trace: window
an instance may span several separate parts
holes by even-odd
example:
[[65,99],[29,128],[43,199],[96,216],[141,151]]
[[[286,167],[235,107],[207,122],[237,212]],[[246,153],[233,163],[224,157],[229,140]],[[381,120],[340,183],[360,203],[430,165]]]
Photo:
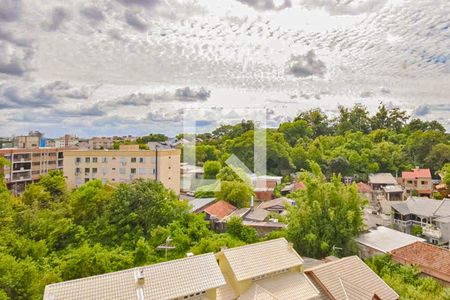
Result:
[[117,170],[115,169],[117,168],[112,168],[113,171]]
[[155,175],[156,171],[153,167],[152,172],[153,175],[154,173]]
[[97,163],[98,162],[98,158],[97,157],[93,157],[92,160],[93,163]]
[[112,160],[116,160],[116,157],[112,157]]
[[124,168],[120,168],[119,171],[119,173],[123,175],[124,174],[126,174],[126,169]]
[[108,161],[107,157],[103,157],[102,159],[102,163],[107,163]]
[[131,174],[136,174],[136,168],[131,168]]
[[85,174],[89,174],[90,172],[90,168],[85,168]]
[[407,181],[408,184],[412,184],[413,182],[410,180]]
[[136,157],[132,157],[131,159],[131,163],[136,163]]
[[81,171],[80,168],[76,168],[75,171],[76,176],[77,175],[80,174]]
[[78,158],[75,158],[75,163],[77,163],[77,164],[81,162],[81,158],[80,157],[76,157]]
[[97,172],[97,168],[92,168],[92,173],[96,174]]
[[426,181],[421,181],[422,186],[423,185],[427,185],[429,183]]
[[86,157],[85,159],[85,163],[90,163],[90,157]]
[[144,163],[145,161],[146,160],[142,157],[139,158],[139,163]]

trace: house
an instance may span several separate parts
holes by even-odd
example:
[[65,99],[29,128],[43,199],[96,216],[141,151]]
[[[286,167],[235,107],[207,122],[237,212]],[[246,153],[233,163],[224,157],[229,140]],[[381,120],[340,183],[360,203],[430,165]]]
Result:
[[[187,200],[189,205],[191,206],[191,212],[196,213],[203,211],[204,209],[215,202],[216,198],[192,198],[194,199],[189,199]],[[180,196],[180,198],[185,198],[184,194],[183,196]]]
[[223,200],[220,200],[202,210],[198,211],[205,213],[205,220],[210,221],[211,229],[216,231],[221,232],[225,231],[227,219],[235,212],[239,210],[236,207],[229,203]]
[[223,287],[219,288],[219,294],[227,296],[219,298],[223,300],[241,299],[245,300],[262,299],[327,299],[321,290],[312,284],[308,277],[302,271],[302,266],[303,260],[292,247],[284,238],[281,238],[230,249],[225,249],[216,254],[220,269],[224,275],[227,285]]
[[279,214],[285,214],[286,210],[286,205],[294,205],[296,204],[294,200],[289,199],[285,197],[280,197],[282,198],[277,198],[272,200],[266,201],[261,203],[258,207],[259,208],[272,212]]
[[392,205],[392,210],[393,224],[396,229],[411,234],[414,226],[420,227],[423,235],[424,235],[428,242],[438,245],[448,245],[450,240],[450,199],[436,200],[423,197],[410,197],[405,201],[396,203]]
[[281,183],[281,181],[282,177],[276,176],[253,176],[255,177],[251,177],[254,188],[254,191],[256,199],[262,201],[266,201],[270,200],[274,198],[274,191],[277,185],[277,184]]
[[281,195],[285,196],[293,192],[306,189],[306,187],[304,183],[302,182],[294,182],[285,186],[281,189]]
[[445,285],[450,286],[450,250],[439,247],[422,242],[416,242],[397,249],[396,249],[391,252],[391,256],[394,261],[404,264],[414,265],[418,267],[423,274],[433,277],[444,283]]
[[367,184],[362,182],[358,182],[356,185],[359,194],[366,199],[371,203],[373,200],[373,190],[371,186]]
[[378,226],[378,227],[360,235],[355,239],[358,245],[360,252],[359,256],[364,259],[369,258],[375,255],[389,253],[393,250],[412,244],[418,241],[425,241],[425,239],[404,233],[384,226]]
[[58,283],[47,285],[44,294],[44,300],[68,300],[91,299],[101,300],[118,299],[156,300],[175,299],[217,299],[217,289],[227,285],[213,253],[209,253],[141,267]]
[[330,299],[343,300],[372,300],[376,299],[385,300],[394,300],[399,299],[399,295],[374,273],[361,259],[356,256],[345,257],[347,258],[338,259],[303,271],[311,280],[311,282],[320,287]]
[[396,179],[389,173],[377,173],[375,174],[369,174],[369,179],[368,183],[374,191],[375,190],[380,190],[385,186],[392,185],[396,185],[398,184]]
[[411,195],[412,191],[417,191],[418,196],[431,196],[433,189],[432,179],[430,169],[421,169],[417,167],[410,171],[406,171],[402,172],[401,184],[405,189],[408,194]]
[[388,201],[402,201],[404,192],[402,186],[397,184],[398,185],[387,185],[382,187],[382,190],[384,194],[385,199]]

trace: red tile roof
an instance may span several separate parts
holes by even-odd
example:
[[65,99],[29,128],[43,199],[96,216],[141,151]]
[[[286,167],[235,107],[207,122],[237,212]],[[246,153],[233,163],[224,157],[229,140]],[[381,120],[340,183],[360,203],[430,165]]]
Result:
[[236,207],[229,203],[223,200],[221,200],[204,209],[204,213],[205,212],[219,219],[223,219],[236,209]]
[[373,192],[373,190],[369,185],[362,182],[358,182],[360,183],[357,183],[357,188],[359,193],[369,193]]
[[305,184],[302,182],[295,182],[294,184],[293,191],[302,190],[306,188]]
[[422,242],[416,242],[414,243],[391,251],[391,255],[394,260],[401,263],[417,265],[423,273],[424,273],[450,283],[450,250]]
[[416,168],[418,169],[414,169],[411,171],[406,171],[402,172],[402,178],[407,179],[426,178],[431,178],[431,174],[430,169],[420,169]]

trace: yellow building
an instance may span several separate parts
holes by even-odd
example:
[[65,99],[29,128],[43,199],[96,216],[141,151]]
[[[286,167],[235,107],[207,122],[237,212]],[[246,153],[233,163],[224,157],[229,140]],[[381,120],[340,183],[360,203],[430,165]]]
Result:
[[160,150],[156,151],[150,150],[140,150],[138,145],[121,145],[119,150],[68,150],[64,151],[64,174],[69,188],[74,188],[94,179],[99,179],[105,182],[129,182],[137,178],[158,180],[178,194],[180,190],[180,150],[176,149]]

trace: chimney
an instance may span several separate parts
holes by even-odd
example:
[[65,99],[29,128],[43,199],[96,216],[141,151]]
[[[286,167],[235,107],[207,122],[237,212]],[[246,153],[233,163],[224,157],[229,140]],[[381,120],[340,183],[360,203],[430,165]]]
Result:
[[145,283],[144,270],[144,269],[140,268],[142,269],[137,269],[135,272],[135,274],[136,284],[141,285],[143,285]]

